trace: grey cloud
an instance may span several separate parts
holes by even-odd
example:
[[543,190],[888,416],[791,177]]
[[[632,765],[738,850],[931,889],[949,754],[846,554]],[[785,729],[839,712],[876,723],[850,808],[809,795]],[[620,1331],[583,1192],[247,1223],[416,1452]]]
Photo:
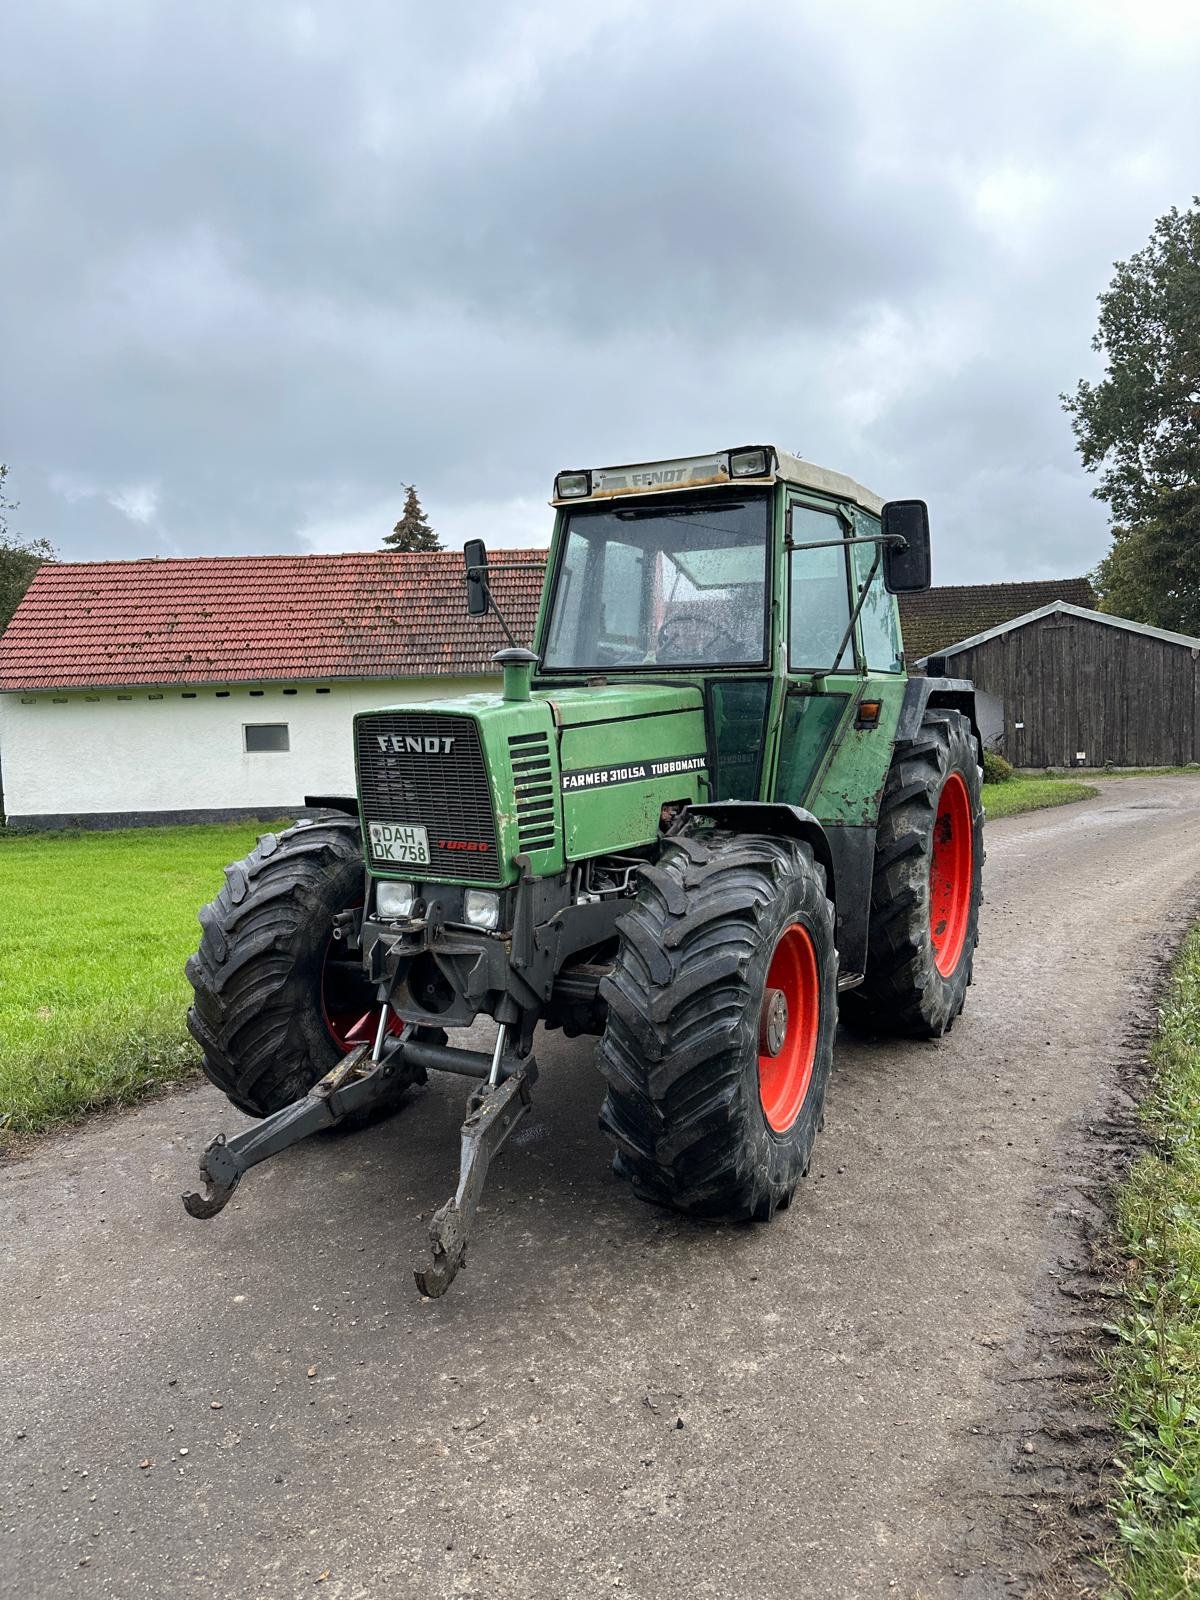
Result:
[[582,11],[529,5],[269,7],[121,4],[30,7],[10,27],[0,79],[6,154],[1,175],[10,246],[2,263],[4,443],[25,531],[50,535],[69,556],[294,548],[306,527],[356,526],[415,478],[436,521],[495,514],[515,542],[511,507],[540,502],[555,468],[770,437],[895,493],[926,493],[946,534],[936,569],[941,581],[1027,576],[1089,567],[1104,549],[1104,520],[1075,461],[1056,395],[1089,368],[1095,293],[1170,202],[1187,202],[1200,130],[1193,94],[1198,41],[1181,20],[1179,42],[1117,36],[1102,5],[850,6],[615,4]]

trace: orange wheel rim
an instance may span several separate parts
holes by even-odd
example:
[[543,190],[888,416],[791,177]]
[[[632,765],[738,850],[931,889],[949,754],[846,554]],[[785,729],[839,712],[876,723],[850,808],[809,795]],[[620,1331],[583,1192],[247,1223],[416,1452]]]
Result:
[[[780,1047],[773,1052],[764,1049],[761,1026],[758,1065],[759,1096],[765,1118],[772,1131],[783,1133],[793,1126],[803,1105],[811,1082],[820,1026],[820,983],[816,950],[807,928],[795,923],[782,933],[773,953],[766,982],[765,1002],[774,1004]],[[775,995],[782,996],[782,1011]]]
[[965,781],[959,773],[953,772],[948,777],[940,794],[934,828],[929,883],[930,932],[936,970],[945,978],[955,971],[962,955],[970,917],[973,881],[973,831],[970,798]]

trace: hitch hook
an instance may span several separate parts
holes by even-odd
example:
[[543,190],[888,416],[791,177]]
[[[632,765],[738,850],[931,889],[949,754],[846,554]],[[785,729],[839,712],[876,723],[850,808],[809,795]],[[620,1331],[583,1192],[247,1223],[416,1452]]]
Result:
[[216,1215],[230,1199],[241,1177],[243,1170],[227,1147],[225,1134],[219,1132],[205,1148],[199,1163],[204,1192],[189,1192],[182,1197],[184,1206],[189,1215],[199,1219],[207,1219]]

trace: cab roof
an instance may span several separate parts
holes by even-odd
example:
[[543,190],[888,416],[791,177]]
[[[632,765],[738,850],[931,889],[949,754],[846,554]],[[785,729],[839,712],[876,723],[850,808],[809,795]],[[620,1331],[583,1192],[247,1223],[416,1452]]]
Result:
[[[551,503],[557,506],[600,501],[631,494],[672,493],[732,483],[765,484],[783,481],[854,504],[871,513],[880,514],[884,500],[846,475],[805,460],[785,450],[769,445],[754,445],[695,456],[558,473]],[[586,492],[560,493],[561,480],[586,478]],[[736,471],[730,466],[741,458],[759,470]],[[765,472],[753,458],[761,454],[765,461]]]

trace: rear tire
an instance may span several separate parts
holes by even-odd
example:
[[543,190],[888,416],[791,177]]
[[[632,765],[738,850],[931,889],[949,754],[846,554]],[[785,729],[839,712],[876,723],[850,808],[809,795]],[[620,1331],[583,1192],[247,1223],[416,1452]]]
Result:
[[955,710],[929,710],[915,739],[898,742],[883,794],[876,847],[865,982],[841,996],[842,1021],[858,1031],[929,1038],[947,1033],[963,1007],[971,977],[982,893],[983,839],[982,779],[978,746],[967,718]]
[[[597,1056],[609,1086],[599,1121],[618,1151],[614,1165],[640,1197],[699,1217],[768,1218],[788,1201],[809,1165],[830,1071],[837,1014],[833,908],[827,897],[824,871],[806,844],[782,838],[713,832],[671,839],[654,866],[644,869],[636,903],[618,924],[620,944],[612,973],[600,987],[609,1015]],[[763,996],[769,988],[786,996],[786,1023],[768,1041]]]
[[370,1022],[379,1012],[373,989],[357,960],[341,958],[332,938],[333,916],[362,903],[364,868],[358,822],[348,816],[331,815],[297,825],[280,835],[265,834],[246,858],[226,868],[225,884],[215,899],[201,910],[202,943],[185,968],[195,994],[187,1026],[203,1052],[203,1070],[240,1110],[261,1118],[301,1097],[340,1060],[359,1037],[369,1037]]

